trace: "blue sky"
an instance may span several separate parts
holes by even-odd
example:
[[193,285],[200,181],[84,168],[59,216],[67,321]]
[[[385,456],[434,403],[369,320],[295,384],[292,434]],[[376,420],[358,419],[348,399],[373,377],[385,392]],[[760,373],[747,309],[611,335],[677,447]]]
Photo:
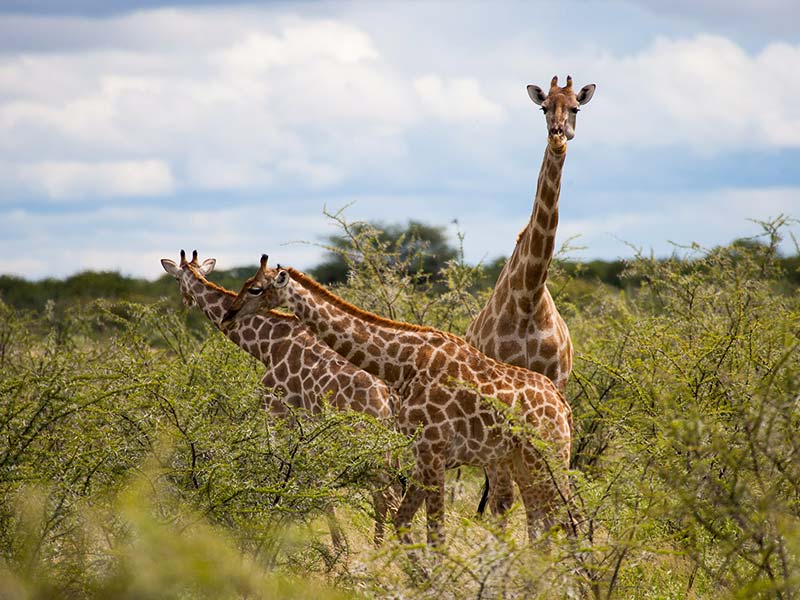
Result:
[[86,269],[108,269],[153,279],[163,273],[158,260],[186,248],[217,258],[220,268],[254,263],[262,252],[301,269],[316,264],[322,252],[312,244],[337,231],[322,213],[348,205],[347,218],[403,222],[410,218],[462,230],[468,261],[510,254],[517,233],[528,219],[546,136],[543,117],[525,93],[526,83],[546,86],[553,74],[573,76],[577,85],[597,83],[597,93],[580,114],[575,138],[570,144],[562,185],[559,243],[575,237],[570,257],[613,259],[632,255],[631,245],[661,256],[673,252],[673,244],[714,246],[759,231],[753,222],[784,214],[800,218],[800,4],[787,0],[752,2],[733,0],[598,2],[328,2],[217,4],[213,2],[29,1],[6,0],[0,7],[0,249],[4,258],[0,272],[35,278],[66,275]]

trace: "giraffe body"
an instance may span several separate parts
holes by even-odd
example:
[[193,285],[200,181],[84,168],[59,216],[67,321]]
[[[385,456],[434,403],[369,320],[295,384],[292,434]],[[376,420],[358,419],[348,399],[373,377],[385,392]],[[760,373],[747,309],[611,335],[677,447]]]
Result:
[[[324,401],[341,410],[352,410],[368,414],[388,425],[394,423],[396,397],[383,381],[354,366],[319,340],[293,316],[274,311],[267,311],[259,314],[253,314],[224,329],[223,333],[233,342],[267,366],[261,382],[267,390],[265,402],[267,410],[278,416],[290,417],[290,409],[301,409],[310,413],[321,413]],[[212,258],[198,265],[195,252],[192,262],[182,261],[180,266],[167,259],[161,261],[166,271],[178,279],[184,303],[188,306],[197,305],[215,326],[219,327],[223,317],[233,304],[236,294],[207,280],[204,276],[213,269],[214,263]],[[383,526],[389,503],[386,493],[378,492],[374,494],[376,517],[376,542],[383,538]],[[385,488],[387,482],[379,482]]]
[[[529,535],[533,538],[541,525],[547,525],[556,506],[569,495],[564,473],[568,464],[572,431],[571,410],[562,394],[546,376],[494,361],[454,335],[432,329],[392,321],[367,313],[345,302],[295,269],[268,269],[265,255],[258,273],[246,282],[223,322],[233,322],[264,309],[285,305],[327,344],[357,366],[387,382],[401,398],[395,419],[399,430],[408,435],[416,435],[414,445],[416,464],[413,479],[396,514],[396,526],[403,540],[411,542],[406,529],[423,501],[427,503],[429,543],[442,542],[441,524],[444,508],[444,470],[462,465],[499,466],[508,469],[519,486],[526,507]],[[544,452],[532,438],[537,437],[548,443],[549,451]],[[509,426],[509,421],[522,424],[522,430]]]
[[532,212],[529,222],[519,235],[513,253],[502,269],[489,300],[466,330],[466,340],[486,354],[500,361],[532,370],[547,376],[564,392],[571,372],[573,355],[572,343],[567,326],[556,307],[546,283],[548,271],[555,247],[561,174],[566,153],[566,147],[547,145],[540,173]]

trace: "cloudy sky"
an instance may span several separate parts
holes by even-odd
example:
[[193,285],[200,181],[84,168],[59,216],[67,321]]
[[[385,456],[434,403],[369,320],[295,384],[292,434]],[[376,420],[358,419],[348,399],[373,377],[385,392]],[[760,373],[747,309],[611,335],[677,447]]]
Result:
[[347,218],[402,222],[412,218],[463,232],[468,261],[510,254],[516,235],[528,218],[546,137],[543,117],[526,95],[525,84],[547,85],[553,74],[573,76],[577,85],[597,83],[596,95],[580,114],[564,171],[559,241],[575,236],[573,259],[629,257],[632,246],[666,256],[678,244],[716,245],[758,232],[757,221],[785,214],[800,217],[800,6],[795,0],[596,1],[562,2],[325,2],[224,4],[211,2],[4,0],[0,12],[0,272],[38,278],[100,268],[151,278],[161,275],[160,257],[176,257],[180,247],[216,257],[221,268],[254,263],[262,252],[302,269],[316,263],[322,252],[310,243],[337,231],[322,213],[347,206]]

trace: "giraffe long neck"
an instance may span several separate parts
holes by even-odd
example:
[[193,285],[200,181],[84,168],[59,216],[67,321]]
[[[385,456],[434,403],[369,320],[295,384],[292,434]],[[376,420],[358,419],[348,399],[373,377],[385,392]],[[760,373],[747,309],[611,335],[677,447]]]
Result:
[[529,222],[519,237],[513,253],[508,262],[510,280],[515,282],[514,291],[525,295],[537,297],[543,293],[551,261],[553,256],[558,219],[558,203],[561,185],[561,176],[566,154],[566,145],[554,150],[548,145],[545,151],[537,185],[532,214]]
[[224,315],[230,307],[236,297],[235,293],[214,284],[205,279],[196,269],[189,267],[185,267],[185,272],[184,276],[187,280],[188,291],[192,294],[198,306],[206,316],[219,328],[222,319]]
[[417,361],[422,359],[419,349],[426,344],[420,339],[435,331],[427,328],[391,321],[363,311],[347,303],[298,271],[289,268],[292,281],[282,289],[281,301],[291,308],[297,317],[302,322],[330,347],[353,364],[393,386],[399,385],[417,370]]

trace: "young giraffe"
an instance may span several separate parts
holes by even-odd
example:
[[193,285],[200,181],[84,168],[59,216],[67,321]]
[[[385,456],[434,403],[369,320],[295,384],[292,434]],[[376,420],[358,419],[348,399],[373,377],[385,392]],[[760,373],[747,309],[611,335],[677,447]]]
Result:
[[[548,271],[555,245],[561,177],[567,149],[567,140],[573,139],[579,107],[591,101],[596,86],[591,84],[584,87],[575,95],[572,78],[568,76],[566,87],[558,87],[558,77],[554,76],[547,96],[538,86],[527,85],[529,97],[545,112],[548,140],[540,172],[530,221],[519,235],[513,253],[502,270],[488,302],[468,327],[465,339],[493,359],[545,374],[564,394],[572,368],[573,350],[568,328],[555,305],[546,283]],[[510,473],[487,469],[487,483],[493,513],[502,514],[514,500]],[[485,495],[478,512],[482,513]]]
[[[397,409],[396,398],[386,384],[379,379],[355,367],[319,340],[292,316],[273,311],[266,311],[243,319],[222,331],[228,338],[268,367],[261,383],[274,393],[266,393],[266,408],[273,414],[286,417],[290,415],[289,407],[302,409],[310,413],[320,413],[323,409],[323,399],[329,397],[330,404],[336,408],[366,413],[388,425],[394,423],[394,413]],[[212,271],[216,263],[215,259],[207,259],[200,265],[195,249],[191,262],[186,260],[185,252],[181,250],[180,266],[168,259],[161,259],[162,267],[179,281],[182,298],[186,307],[197,305],[217,328],[237,295],[207,280],[204,276]],[[380,542],[384,535],[384,524],[389,504],[386,493],[378,491],[373,496],[376,517],[375,542]],[[332,526],[332,536],[337,539],[336,528]]]
[[[569,461],[572,425],[571,408],[553,383],[543,375],[498,362],[479,352],[459,337],[430,328],[392,321],[363,311],[347,303],[295,269],[269,268],[264,254],[258,272],[246,281],[222,323],[231,323],[262,310],[285,305],[322,340],[355,365],[385,380],[400,396],[400,407],[395,420],[400,431],[409,436],[416,434],[413,447],[416,460],[414,476],[396,513],[395,525],[403,542],[412,543],[407,529],[422,502],[426,502],[429,544],[438,545],[443,541],[442,520],[444,509],[445,469],[465,465],[500,465],[510,470],[520,489],[526,511],[528,534],[533,541],[540,525],[551,526],[555,508],[569,497],[564,471]],[[545,451],[530,435],[546,441],[549,451]],[[524,425],[515,428],[509,422]]]

